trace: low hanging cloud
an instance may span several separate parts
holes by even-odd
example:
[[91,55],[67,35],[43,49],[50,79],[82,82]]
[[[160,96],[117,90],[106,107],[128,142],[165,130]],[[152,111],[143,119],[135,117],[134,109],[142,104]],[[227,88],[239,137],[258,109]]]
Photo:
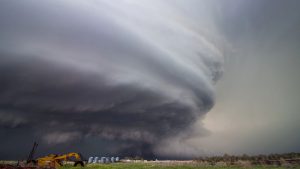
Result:
[[0,128],[15,127],[19,128],[26,127],[28,131],[50,146],[57,144],[67,144],[71,141],[78,140],[87,140],[93,138],[122,143],[113,150],[126,156],[131,154],[147,156],[160,155],[169,156],[159,151],[160,143],[175,137],[183,139],[191,134],[193,124],[214,106],[214,85],[222,75],[223,56],[221,47],[222,41],[214,24],[205,12],[210,2],[203,2],[203,15],[196,14],[192,6],[200,4],[195,1],[186,2],[136,1],[74,1],[70,2],[52,1],[42,2],[27,0],[25,1],[0,1],[0,8],[1,35],[0,44],[0,73]]

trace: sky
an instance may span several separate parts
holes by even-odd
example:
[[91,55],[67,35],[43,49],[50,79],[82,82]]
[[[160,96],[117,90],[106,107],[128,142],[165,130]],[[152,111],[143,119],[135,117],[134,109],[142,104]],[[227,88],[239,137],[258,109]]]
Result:
[[[234,21],[243,19],[243,25],[231,25],[226,29],[232,32],[236,36],[231,36],[234,48],[232,55],[225,59],[224,77],[216,85],[217,96],[215,107],[208,113],[204,122],[206,127],[210,129],[212,135],[198,141],[197,145],[205,147],[209,151],[220,154],[227,152],[233,154],[241,154],[245,153],[252,154],[282,153],[289,152],[299,152],[300,148],[299,144],[300,136],[298,132],[300,126],[298,122],[300,118],[299,107],[300,91],[297,89],[300,83],[299,68],[300,59],[299,55],[300,51],[300,34],[299,30],[300,26],[300,13],[296,10],[299,6],[299,2],[295,1],[285,1],[288,3],[283,3],[280,1],[269,1],[255,2],[254,0],[253,4],[245,6],[240,16],[235,16]],[[219,143],[217,140],[223,140]]]
[[36,156],[77,151],[87,156],[105,156],[109,155],[128,156],[142,156],[146,158],[185,159],[206,155],[239,154],[260,154],[294,152],[299,152],[300,93],[298,89],[300,82],[299,70],[300,36],[300,2],[296,0],[281,1],[277,0],[230,0],[226,1],[216,0],[164,0],[123,0],[103,1],[83,0],[69,1],[47,0],[43,2],[35,0],[14,1],[6,0],[0,2],[0,137],[0,159],[26,159],[34,140],[39,143]]

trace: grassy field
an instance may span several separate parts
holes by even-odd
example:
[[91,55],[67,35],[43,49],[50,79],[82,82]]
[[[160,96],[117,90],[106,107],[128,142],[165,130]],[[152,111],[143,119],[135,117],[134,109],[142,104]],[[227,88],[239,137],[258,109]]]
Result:
[[[265,166],[261,166],[241,167],[235,166],[227,167],[207,166],[195,165],[191,165],[187,164],[183,165],[166,165],[156,164],[136,163],[116,163],[112,164],[97,164],[89,165],[84,168],[89,169],[238,169],[245,168],[264,169],[285,169],[288,167],[281,167]],[[75,167],[68,165],[70,166],[65,166],[59,168],[61,169],[79,169],[82,167]],[[290,167],[293,168],[298,168],[300,169],[300,165],[299,167]]]

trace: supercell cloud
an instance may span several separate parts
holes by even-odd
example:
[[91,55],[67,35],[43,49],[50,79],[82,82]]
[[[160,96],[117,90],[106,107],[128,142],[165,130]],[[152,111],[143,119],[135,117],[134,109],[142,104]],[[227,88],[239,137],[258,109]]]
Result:
[[[161,152],[156,151],[162,143],[175,137],[183,138],[188,137],[194,123],[211,109],[214,104],[214,85],[222,75],[223,55],[223,40],[218,31],[215,21],[210,12],[213,8],[210,2],[187,1],[87,1],[83,0],[73,1],[47,1],[43,2],[31,0],[13,1],[5,1],[0,2],[0,111],[0,136],[7,139],[0,141],[1,157],[16,157],[8,153],[16,150],[20,154],[27,154],[29,147],[22,147],[21,139],[27,139],[28,144],[36,139],[49,148],[56,145],[64,146],[76,142],[71,148],[80,147],[92,140],[94,145],[80,151],[89,153],[108,143],[114,145],[106,150],[107,153],[118,153],[124,155],[141,155],[146,157],[159,156]],[[5,148],[10,142],[21,148],[17,150]]]

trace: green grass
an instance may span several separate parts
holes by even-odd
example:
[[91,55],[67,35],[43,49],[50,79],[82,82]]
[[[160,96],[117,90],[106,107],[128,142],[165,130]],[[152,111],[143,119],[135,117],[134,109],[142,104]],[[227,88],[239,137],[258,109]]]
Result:
[[[208,166],[194,165],[184,164],[186,165],[167,165],[155,164],[135,163],[116,163],[112,164],[96,164],[88,165],[84,168],[89,169],[237,169],[246,168],[244,167],[240,167],[236,166],[226,167]],[[287,167],[282,167],[264,166],[254,166],[250,167],[245,167],[247,168],[260,169],[284,169]],[[61,169],[81,169],[81,167],[75,167],[68,165],[70,166],[63,166],[59,168]],[[298,168],[300,169],[300,165],[299,167],[291,167],[294,168]]]

